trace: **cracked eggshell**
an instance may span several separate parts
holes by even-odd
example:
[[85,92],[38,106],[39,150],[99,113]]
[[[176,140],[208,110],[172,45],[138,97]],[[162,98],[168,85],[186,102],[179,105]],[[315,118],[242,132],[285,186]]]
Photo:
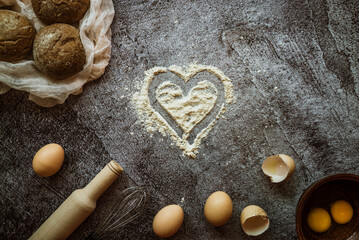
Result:
[[244,231],[247,235],[252,236],[257,236],[265,232],[269,227],[270,222],[268,217],[266,213],[263,209],[258,206],[254,205],[249,205],[243,209],[240,218],[241,224]]
[[272,182],[274,183],[278,183],[283,181],[291,176],[295,169],[295,163],[293,159],[287,155],[282,154],[278,154],[278,155],[271,156],[266,159],[265,160],[262,165],[262,169],[265,175],[269,176]]

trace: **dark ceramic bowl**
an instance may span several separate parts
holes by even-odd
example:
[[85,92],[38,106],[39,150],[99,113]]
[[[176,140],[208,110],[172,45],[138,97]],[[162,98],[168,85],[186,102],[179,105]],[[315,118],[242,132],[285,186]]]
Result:
[[[299,200],[296,211],[296,227],[299,240],[344,240],[351,239],[349,240],[359,239],[359,175],[347,174],[337,174],[325,178],[316,182],[306,189]],[[323,233],[316,233],[309,228],[307,224],[307,215],[312,208],[320,207],[326,209],[330,215],[330,205],[337,200],[344,200],[350,203],[354,211],[351,221],[346,224],[338,224],[333,221],[329,230]]]

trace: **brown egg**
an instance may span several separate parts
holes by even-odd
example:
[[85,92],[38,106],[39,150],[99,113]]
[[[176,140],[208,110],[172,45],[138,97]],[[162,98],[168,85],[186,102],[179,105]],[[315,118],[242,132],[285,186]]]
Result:
[[154,218],[153,223],[153,230],[157,236],[165,238],[171,236],[177,232],[181,226],[183,221],[184,215],[182,207],[178,205],[168,205],[160,210],[156,215]]
[[231,217],[233,208],[232,201],[228,194],[222,191],[219,191],[212,193],[207,200],[205,204],[204,211],[205,216],[208,222],[214,226],[221,226],[228,222],[228,221]]
[[44,177],[46,177],[54,175],[61,167],[63,163],[64,159],[64,149],[58,144],[52,143],[47,145],[46,145],[39,150],[34,156],[32,165],[34,170],[37,175]]

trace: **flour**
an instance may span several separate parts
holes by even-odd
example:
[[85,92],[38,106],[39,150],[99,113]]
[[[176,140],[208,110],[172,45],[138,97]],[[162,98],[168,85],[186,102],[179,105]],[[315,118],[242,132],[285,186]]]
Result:
[[166,81],[159,86],[156,91],[156,97],[161,106],[166,110],[177,123],[186,134],[190,133],[190,132],[198,123],[202,121],[205,117],[213,108],[216,102],[217,98],[217,90],[213,84],[207,81],[200,82],[197,86],[190,90],[189,94],[183,98],[183,93],[181,88],[177,85],[170,82]]
[[[139,91],[133,95],[133,99],[140,122],[144,125],[149,132],[159,131],[164,136],[169,135],[171,139],[183,152],[187,157],[195,158],[202,139],[204,139],[212,129],[217,120],[223,115],[226,110],[225,104],[231,104],[234,100],[233,89],[233,85],[230,79],[223,74],[217,67],[193,64],[184,69],[174,65],[167,68],[163,67],[155,67],[150,69],[145,72],[145,79],[141,83]],[[209,124],[200,131],[194,139],[191,145],[187,140],[190,133],[213,109],[217,100],[218,91],[214,85],[208,81],[201,81],[193,88],[188,92],[187,96],[183,96],[183,91],[179,86],[169,81],[162,82],[156,89],[156,98],[159,103],[180,127],[183,131],[181,138],[160,113],[157,112],[150,103],[148,91],[151,83],[155,76],[159,74],[169,72],[173,72],[187,82],[195,75],[200,72],[207,71],[217,76],[223,85],[225,96],[225,103],[221,104],[219,112]]]

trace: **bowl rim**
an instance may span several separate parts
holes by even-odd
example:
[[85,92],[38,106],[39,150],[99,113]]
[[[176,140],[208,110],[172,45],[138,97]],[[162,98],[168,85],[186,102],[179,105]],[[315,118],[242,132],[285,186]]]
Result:
[[334,180],[349,180],[359,182],[359,175],[348,173],[339,173],[322,178],[316,181],[307,187],[303,192],[297,203],[295,218],[296,218],[296,230],[299,240],[306,240],[306,239],[303,234],[303,233],[304,232],[299,230],[302,229],[301,219],[302,221],[302,215],[305,203],[311,194],[317,189],[324,184],[328,182],[330,182]]

